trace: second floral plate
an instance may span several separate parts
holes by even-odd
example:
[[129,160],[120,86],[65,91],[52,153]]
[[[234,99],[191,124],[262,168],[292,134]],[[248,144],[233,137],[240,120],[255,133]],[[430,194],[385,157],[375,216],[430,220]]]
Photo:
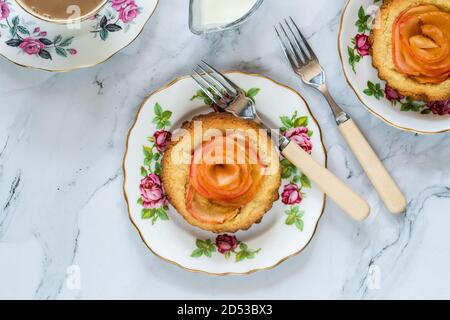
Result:
[[376,24],[372,23],[377,16],[382,0],[348,0],[342,13],[338,44],[344,74],[355,93],[368,110],[389,124],[400,129],[425,134],[432,134],[450,131],[450,101],[442,101],[428,102],[416,101],[400,95],[394,90],[388,87],[385,82],[379,79],[377,71],[372,65],[370,53],[371,46],[369,40],[371,29]]
[[131,43],[142,31],[146,23],[156,8],[159,0],[109,0],[99,13],[93,17],[82,22],[77,26],[45,22],[29,14],[13,0],[0,0],[0,54],[12,62],[18,65],[50,71],[67,71],[94,66],[107,60],[116,53]]
[[[161,170],[161,159],[171,135],[171,131],[196,114],[211,112],[208,105],[212,102],[199,92],[194,82],[188,77],[177,79],[161,89],[153,93],[145,100],[129,133],[126,152],[123,163],[124,177],[124,193],[128,204],[129,216],[144,242],[153,253],[165,260],[191,271],[217,275],[236,274],[247,274],[260,270],[273,268],[286,259],[302,251],[312,239],[325,206],[325,196],[310,180],[285,159],[281,159],[283,183],[279,191],[281,197],[264,217],[262,223],[247,230],[232,234],[216,234],[204,231],[189,225],[168,203],[159,177]],[[272,120],[273,126],[279,128],[288,136],[298,143],[320,163],[326,167],[327,157],[320,128],[303,97],[294,90],[263,76],[230,71],[229,77],[247,91],[247,95],[256,100],[258,111],[264,118]]]

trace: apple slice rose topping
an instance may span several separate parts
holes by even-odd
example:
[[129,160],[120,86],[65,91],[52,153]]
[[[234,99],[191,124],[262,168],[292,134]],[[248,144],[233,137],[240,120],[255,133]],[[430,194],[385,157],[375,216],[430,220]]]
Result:
[[422,5],[405,10],[398,18],[395,23],[393,33],[393,51],[394,63],[398,71],[411,76],[421,83],[441,83],[450,77],[450,13],[444,11],[433,5]]
[[232,219],[239,213],[239,209],[253,200],[262,180],[264,170],[267,166],[261,161],[258,153],[250,139],[242,133],[238,132],[230,135],[214,137],[209,141],[204,142],[194,150],[190,167],[189,183],[187,188],[186,201],[186,208],[192,216],[202,222],[214,224],[221,224]]

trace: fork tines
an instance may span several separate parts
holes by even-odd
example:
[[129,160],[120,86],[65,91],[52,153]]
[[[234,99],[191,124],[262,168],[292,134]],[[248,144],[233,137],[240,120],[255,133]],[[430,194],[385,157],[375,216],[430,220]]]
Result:
[[300,68],[307,65],[311,62],[318,60],[314,52],[301,32],[294,20],[290,16],[289,20],[284,19],[284,24],[280,22],[278,27],[280,28],[274,27],[279,39],[284,52],[287,58],[291,64],[293,68]]
[[200,88],[215,104],[219,105],[223,105],[225,101],[229,100],[230,97],[234,97],[238,94],[239,88],[232,81],[206,62],[202,60],[200,64],[194,69],[194,74],[190,76],[197,84]]

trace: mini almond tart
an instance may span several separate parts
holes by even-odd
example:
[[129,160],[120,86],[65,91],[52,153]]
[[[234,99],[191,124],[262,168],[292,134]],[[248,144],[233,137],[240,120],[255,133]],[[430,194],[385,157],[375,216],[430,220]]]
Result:
[[418,100],[431,101],[450,100],[450,2],[446,0],[386,0],[381,8],[379,18],[376,26],[371,33],[372,54],[374,67],[378,69],[379,77],[388,82],[388,86],[396,90],[401,94]]
[[[248,229],[255,223],[259,223],[266,212],[272,208],[273,202],[279,198],[278,192],[281,182],[279,155],[275,148],[271,139],[264,133],[260,135],[259,126],[253,122],[240,119],[225,113],[213,113],[196,117],[182,126],[181,134],[175,134],[174,139],[165,152],[162,162],[162,179],[169,201],[188,223],[201,229],[218,233],[227,232],[234,232]],[[195,135],[194,127],[204,133],[204,138],[200,134]],[[226,152],[231,148],[235,152]]]

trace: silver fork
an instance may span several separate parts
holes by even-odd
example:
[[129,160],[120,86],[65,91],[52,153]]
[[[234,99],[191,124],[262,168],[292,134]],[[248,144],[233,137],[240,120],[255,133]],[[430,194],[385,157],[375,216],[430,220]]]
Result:
[[294,20],[290,17],[289,22],[286,18],[283,23],[279,23],[278,29],[275,25],[275,30],[285,54],[294,72],[299,75],[304,83],[317,89],[323,94],[332,110],[337,124],[341,132],[369,178],[388,209],[393,213],[400,213],[406,210],[406,199],[395,182],[385,168],[370,145],[357,126],[347,113],[343,111],[335,101],[329,92],[326,82],[326,75],[315,53],[301,32]]
[[193,79],[205,94],[218,106],[223,110],[232,114],[240,118],[257,122],[278,144],[281,154],[290,161],[314,182],[349,215],[358,220],[363,220],[370,214],[370,208],[366,201],[355,193],[335,176],[335,175],[315,161],[310,155],[294,142],[292,142],[275,130],[271,130],[261,119],[257,113],[254,101],[246,96],[245,91],[227,77],[205,62],[203,60],[194,71]]

